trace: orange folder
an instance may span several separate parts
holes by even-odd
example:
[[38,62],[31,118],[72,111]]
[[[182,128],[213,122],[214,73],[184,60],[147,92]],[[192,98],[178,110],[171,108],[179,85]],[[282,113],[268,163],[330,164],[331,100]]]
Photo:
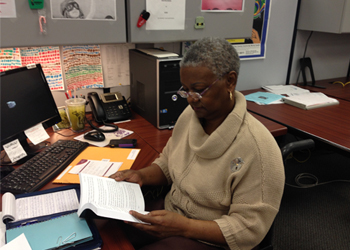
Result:
[[68,172],[82,159],[100,161],[108,159],[111,162],[121,162],[123,163],[119,169],[119,170],[123,170],[130,169],[136,158],[141,149],[131,148],[115,148],[99,147],[95,147],[89,146],[74,159],[71,163],[53,182],[54,183],[78,184],[80,183],[78,174],[72,174]]

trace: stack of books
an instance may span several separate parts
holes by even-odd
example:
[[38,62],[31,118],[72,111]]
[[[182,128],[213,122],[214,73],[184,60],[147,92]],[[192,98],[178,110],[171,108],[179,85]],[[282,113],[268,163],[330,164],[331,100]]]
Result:
[[314,93],[309,93],[287,97],[283,97],[284,104],[285,103],[302,109],[307,110],[323,107],[340,104],[339,103],[339,101],[333,98],[331,98],[322,93],[318,92],[312,92]]

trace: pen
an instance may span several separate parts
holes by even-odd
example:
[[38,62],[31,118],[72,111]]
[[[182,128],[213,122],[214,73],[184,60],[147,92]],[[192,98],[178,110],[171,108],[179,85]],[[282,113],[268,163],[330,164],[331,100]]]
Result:
[[67,93],[65,91],[66,98],[69,99],[69,97]]

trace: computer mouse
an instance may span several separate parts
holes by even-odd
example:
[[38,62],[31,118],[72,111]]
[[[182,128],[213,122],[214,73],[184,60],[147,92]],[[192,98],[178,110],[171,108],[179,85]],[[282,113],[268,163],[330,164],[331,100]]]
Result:
[[84,135],[84,139],[94,141],[104,141],[105,139],[105,137],[103,133],[101,132],[96,131],[92,131],[90,132],[89,132]]

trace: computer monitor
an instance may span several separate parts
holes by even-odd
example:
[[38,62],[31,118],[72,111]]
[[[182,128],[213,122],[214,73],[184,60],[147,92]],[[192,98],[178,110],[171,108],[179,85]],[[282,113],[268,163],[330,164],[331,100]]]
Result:
[[44,125],[44,129],[61,121],[60,116],[51,92],[48,85],[47,81],[40,64],[32,65],[2,72],[0,72],[1,113],[0,124],[1,150],[3,149],[3,145],[16,139],[18,139],[26,152],[29,155],[33,154],[33,151],[37,151],[37,147],[28,143],[24,131],[40,123]]

